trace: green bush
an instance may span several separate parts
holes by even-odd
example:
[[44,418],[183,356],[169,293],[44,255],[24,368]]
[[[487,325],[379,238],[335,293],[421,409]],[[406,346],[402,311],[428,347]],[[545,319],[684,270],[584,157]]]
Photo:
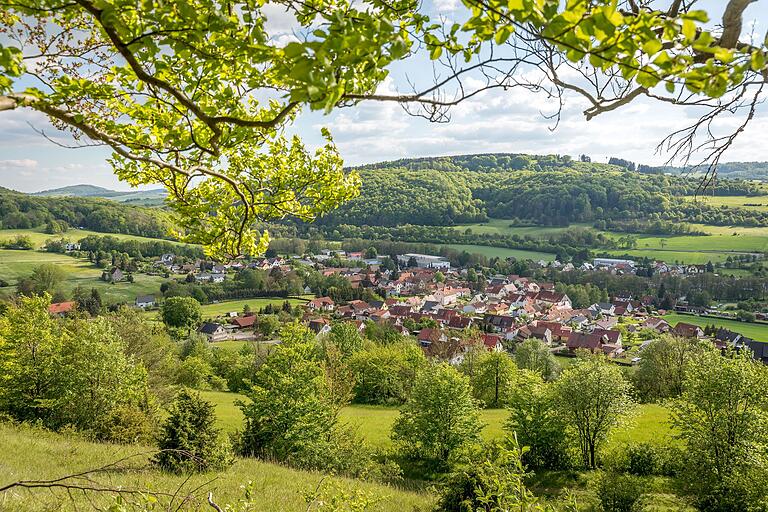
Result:
[[213,405],[201,398],[199,394],[182,389],[178,394],[169,409],[169,416],[163,425],[158,444],[160,451],[153,457],[152,462],[166,471],[181,473],[223,469],[232,463],[231,448],[228,441],[222,439],[219,430],[215,427],[216,419]]
[[643,482],[639,477],[632,475],[613,473],[601,473],[598,478],[595,487],[595,492],[600,503],[601,508],[603,512],[631,512],[635,509],[635,505],[644,493],[644,486]]

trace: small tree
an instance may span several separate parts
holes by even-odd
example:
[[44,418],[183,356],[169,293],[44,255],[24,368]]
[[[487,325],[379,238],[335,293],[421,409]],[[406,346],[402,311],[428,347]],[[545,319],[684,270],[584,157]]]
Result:
[[542,469],[565,469],[571,464],[568,448],[568,429],[562,418],[558,413],[552,394],[551,386],[547,385],[539,374],[528,370],[521,370],[509,398],[510,417],[503,427],[515,435],[520,444],[528,448],[522,455],[523,461],[529,468]]
[[326,338],[326,340],[336,346],[340,352],[341,356],[346,359],[363,348],[364,339],[357,327],[353,322],[336,322],[332,327]]
[[165,300],[161,308],[161,314],[163,321],[167,327],[191,330],[199,325],[202,319],[202,314],[199,302],[193,298],[189,297],[170,297]]
[[403,448],[408,455],[425,460],[446,464],[452,454],[461,448],[478,441],[482,425],[479,419],[478,403],[473,399],[468,378],[462,375],[453,367],[445,363],[428,366],[418,374],[411,397],[401,411],[393,426],[391,438]]
[[228,445],[220,439],[220,431],[215,427],[216,419],[213,404],[202,399],[199,394],[182,389],[177,395],[169,410],[169,416],[163,426],[158,445],[160,452],[153,457],[153,462],[164,470],[179,473],[193,472],[223,469],[232,462]]
[[688,368],[693,361],[708,351],[715,350],[713,344],[709,342],[704,342],[694,339],[682,338],[665,335],[654,340],[645,347],[636,373],[634,377],[634,381],[643,399],[650,401],[662,400],[679,396],[682,391],[686,373]]
[[619,367],[609,362],[602,356],[588,356],[564,371],[558,380],[552,384],[555,403],[564,420],[577,434],[583,465],[588,468],[596,468],[598,450],[612,429],[620,424],[632,409],[634,404],[630,395],[631,385],[624,377]]
[[506,352],[491,352],[485,351],[478,360],[475,366],[474,376],[471,380],[474,398],[483,401],[486,407],[493,408],[504,407],[508,401],[510,391],[516,378],[517,368],[514,362]]
[[532,338],[525,341],[516,348],[515,353],[515,362],[519,368],[533,371],[539,374],[546,380],[553,380],[559,372],[560,368],[554,356],[546,345],[540,340]]

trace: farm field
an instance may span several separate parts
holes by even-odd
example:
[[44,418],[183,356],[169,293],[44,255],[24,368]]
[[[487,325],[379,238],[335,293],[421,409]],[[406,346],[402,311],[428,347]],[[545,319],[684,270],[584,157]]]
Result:
[[683,322],[696,325],[703,327],[709,324],[728,329],[758,341],[764,341],[768,342],[768,324],[763,324],[744,322],[732,320],[671,313],[662,317],[673,326],[679,322]]
[[248,304],[252,311],[256,312],[260,309],[270,304],[277,306],[281,306],[286,300],[293,306],[306,304],[306,300],[295,298],[255,298],[253,299],[241,299],[228,301],[224,301],[213,304],[206,304],[201,307],[203,317],[214,317],[224,315],[230,312],[242,312],[245,305]]
[[554,261],[555,255],[550,253],[502,248],[489,246],[477,245],[451,244],[442,244],[448,247],[460,251],[465,251],[472,253],[480,254],[490,258],[496,257],[503,258],[513,257],[519,259],[530,259],[536,261],[540,260],[549,261]]
[[[361,434],[372,446],[385,448],[391,446],[389,435],[392,425],[399,413],[398,409],[393,407],[354,405],[343,408],[340,419],[358,427]],[[652,404],[642,404],[639,408],[634,419],[612,435],[609,441],[609,447],[615,444],[658,440],[671,433],[668,423],[668,410],[661,406]],[[205,391],[200,394],[216,406],[216,411],[219,423],[225,430],[232,431],[241,427],[243,417],[240,409],[235,406],[234,401],[244,398],[236,393]],[[505,409],[487,409],[481,411],[481,419],[486,425],[482,433],[486,439],[496,439],[504,436],[503,425],[509,415]]]
[[[114,487],[120,486],[127,489],[175,491],[182,484],[187,493],[201,485],[206,492],[210,489],[219,505],[236,504],[243,496],[242,486],[253,482],[251,501],[258,503],[258,510],[265,512],[302,511],[308,509],[303,494],[314,491],[323,477],[322,473],[294,470],[280,465],[270,464],[253,459],[238,458],[232,467],[215,475],[203,473],[189,477],[155,470],[146,467],[147,455],[153,449],[148,446],[99,444],[30,427],[0,424],[0,446],[4,447],[5,455],[0,461],[0,485],[24,479],[51,479],[81,471],[100,467],[130,455],[141,454],[122,465],[131,466],[131,470],[116,471],[94,476],[95,480]],[[390,486],[340,478],[326,479],[338,482],[346,488],[361,489],[383,499],[367,511],[394,512],[431,509],[434,497],[430,494],[407,491]],[[27,512],[43,510],[75,511],[89,509],[87,498],[78,493],[72,493],[79,507],[70,502],[65,491],[58,492],[42,489],[32,494],[22,491],[0,495],[0,509]],[[106,510],[113,500],[108,494],[94,499],[100,510]]]
[[159,276],[150,276],[143,274],[136,274],[134,283],[130,283],[126,281],[112,284],[99,280],[103,270],[85,260],[76,258],[65,255],[32,251],[6,250],[0,250],[0,278],[9,282],[11,286],[4,288],[0,288],[0,297],[8,297],[15,289],[15,285],[18,280],[31,274],[33,267],[47,263],[54,264],[65,270],[66,278],[59,287],[61,291],[68,295],[78,286],[88,289],[95,288],[99,290],[105,303],[133,302],[138,295],[158,294],[163,278]]
[[[452,228],[463,233],[467,228],[471,229],[473,233],[478,234],[516,235],[523,236],[529,235],[533,237],[539,237],[554,234],[558,234],[570,228],[568,227],[554,227],[532,226],[514,227],[509,225],[513,222],[509,219],[496,219],[492,218],[486,223],[462,224]],[[573,224],[569,227],[590,227],[590,224]]]

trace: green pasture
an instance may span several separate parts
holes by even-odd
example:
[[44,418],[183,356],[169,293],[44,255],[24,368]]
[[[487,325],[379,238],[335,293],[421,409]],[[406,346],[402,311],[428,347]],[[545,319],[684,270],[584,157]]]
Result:
[[691,315],[686,315],[674,313],[670,313],[662,317],[673,326],[680,322],[688,323],[702,327],[709,325],[713,325],[731,330],[758,341],[764,341],[768,342],[768,324],[744,322],[733,320],[706,317]]

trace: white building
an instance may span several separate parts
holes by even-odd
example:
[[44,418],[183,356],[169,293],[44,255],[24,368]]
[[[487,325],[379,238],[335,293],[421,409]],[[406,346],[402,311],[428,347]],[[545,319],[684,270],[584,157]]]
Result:
[[407,266],[409,261],[415,260],[417,267],[421,268],[444,269],[450,269],[450,263],[446,258],[439,256],[428,255],[413,253],[402,254],[397,256],[399,264],[402,266]]

